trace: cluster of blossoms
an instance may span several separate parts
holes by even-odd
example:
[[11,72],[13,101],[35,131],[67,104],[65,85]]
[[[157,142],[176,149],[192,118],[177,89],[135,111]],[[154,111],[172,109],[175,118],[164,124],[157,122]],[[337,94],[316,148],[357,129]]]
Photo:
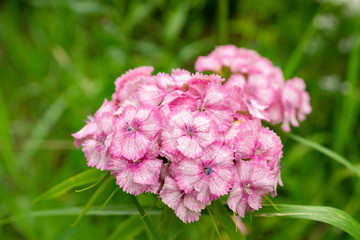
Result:
[[[254,52],[229,45],[219,47],[207,57],[200,57],[197,61],[195,67],[197,71],[212,71],[218,74],[207,75],[200,73],[192,74],[186,70],[176,69],[170,74],[160,73],[153,75],[153,67],[141,67],[130,70],[115,80],[116,89],[111,101],[106,100],[93,116],[89,117],[86,125],[78,132],[73,135],[76,147],[81,147],[87,159],[88,165],[103,170],[109,170],[114,176],[118,185],[127,193],[137,195],[147,191],[158,194],[164,203],[174,210],[175,214],[184,222],[198,221],[202,210],[214,200],[226,195],[229,208],[243,217],[246,211],[253,211],[261,208],[261,198],[270,193],[272,197],[276,196],[277,185],[282,185],[280,177],[282,150],[281,139],[269,128],[262,127],[261,120],[265,120],[275,123],[282,121],[284,130],[289,130],[289,122],[295,126],[311,111],[308,94],[304,91],[305,85],[301,79],[295,78],[285,83],[280,69],[273,67],[271,63]],[[221,74],[229,68],[232,74],[227,78],[222,78]]]
[[224,85],[227,88],[238,88],[240,93],[236,94],[243,100],[243,111],[249,111],[253,117],[267,121],[274,125],[282,122],[282,129],[287,132],[290,131],[290,123],[294,126],[299,127],[299,121],[303,121],[306,115],[311,112],[310,99],[309,95],[305,90],[305,82],[301,79],[296,77],[285,82],[281,69],[274,66],[268,59],[261,56],[255,51],[237,47],[233,45],[227,45],[218,47],[206,57],[199,57],[195,64],[195,69],[200,72],[209,71],[222,75],[226,74],[229,77]]

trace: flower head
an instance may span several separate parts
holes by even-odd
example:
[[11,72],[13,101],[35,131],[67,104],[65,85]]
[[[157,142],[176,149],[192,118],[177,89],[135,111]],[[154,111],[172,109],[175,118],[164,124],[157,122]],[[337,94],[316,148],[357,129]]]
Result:
[[116,157],[124,157],[130,160],[135,161],[143,157],[148,150],[151,144],[157,135],[161,127],[161,119],[158,111],[154,108],[144,106],[137,108],[133,106],[127,106],[119,117],[114,120],[114,124],[115,130],[112,143],[110,147],[111,153],[113,155]]
[[257,210],[261,207],[261,203],[262,197],[273,190],[274,183],[275,179],[273,174],[268,167],[265,162],[251,161],[242,161],[242,160],[235,163],[234,172],[235,170],[235,182],[229,195],[227,203],[230,209],[237,213],[240,216],[244,217],[246,211],[252,211]]

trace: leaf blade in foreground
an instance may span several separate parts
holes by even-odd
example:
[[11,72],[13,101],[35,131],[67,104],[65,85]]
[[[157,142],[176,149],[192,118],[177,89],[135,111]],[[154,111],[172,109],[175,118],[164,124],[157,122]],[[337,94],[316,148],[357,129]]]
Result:
[[284,205],[279,204],[275,205],[279,208],[279,211],[275,209],[270,205],[263,205],[263,208],[253,213],[253,217],[277,217],[292,218],[313,220],[326,223],[334,226],[346,232],[356,239],[360,239],[360,224],[352,217],[347,213],[341,210],[335,208],[322,206],[313,206],[291,205]]

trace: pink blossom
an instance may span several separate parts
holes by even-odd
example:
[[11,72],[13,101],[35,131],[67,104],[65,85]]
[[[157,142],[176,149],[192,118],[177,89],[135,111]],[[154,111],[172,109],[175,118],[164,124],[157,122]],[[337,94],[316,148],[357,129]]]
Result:
[[205,85],[197,83],[189,84],[189,93],[196,97],[196,101],[194,100],[189,108],[193,111],[198,111],[212,119],[215,123],[218,130],[223,132],[229,128],[232,121],[233,112],[230,107],[229,96],[228,92],[220,83],[213,81],[215,82],[210,82]]
[[117,183],[125,192],[135,195],[141,194],[142,192],[151,191],[156,193],[160,187],[159,180],[160,182],[160,172],[162,165],[162,160],[157,158],[158,152],[158,146],[155,140],[147,153],[141,158],[134,161],[128,160],[122,157],[111,157],[110,164],[110,169],[114,175]]
[[267,160],[271,160],[278,154],[282,151],[282,146],[280,138],[271,130],[267,128],[262,128],[260,120],[249,120],[245,121],[238,125],[239,129],[233,141],[234,142],[235,156],[237,160],[243,159],[250,159],[256,156],[260,157]]
[[274,182],[274,177],[273,173],[270,169],[265,162],[253,161],[241,161],[236,162],[234,167],[235,175],[235,182],[233,186],[227,201],[229,208],[238,214],[242,217],[244,217],[246,211],[252,211],[257,210],[261,207],[261,203],[262,197],[273,190]]
[[282,129],[287,132],[290,131],[290,122],[293,126],[298,127],[299,125],[298,118],[301,122],[304,120],[306,115],[312,111],[310,104],[310,99],[309,95],[305,90],[305,84],[303,80],[299,78],[295,77],[294,79],[288,80],[282,90],[282,101],[284,112],[284,117],[282,125]]
[[142,158],[147,151],[148,151],[151,144],[157,135],[161,127],[161,119],[158,111],[154,108],[146,106],[142,106],[138,108],[131,106],[127,106],[119,117],[115,119],[114,123],[115,127],[115,132],[113,138],[112,145],[110,146],[111,154],[117,157],[124,157],[130,160],[136,161],[138,159]]
[[243,89],[237,86],[233,86],[230,93],[229,97],[232,102],[231,106],[234,112],[241,112],[245,114],[249,114],[253,117],[259,119],[268,120],[267,114],[265,110],[267,106],[259,104],[257,100],[249,97],[244,94]]
[[220,46],[218,47],[207,56],[205,57],[199,57],[196,62],[195,65],[195,70],[198,71],[211,71],[216,73],[220,73],[222,68],[222,67],[226,67],[230,68],[233,62],[236,58],[238,54],[238,49],[236,46],[232,45],[223,45],[225,46]]
[[124,74],[117,78],[115,82],[115,92],[112,96],[113,100],[119,102],[117,103],[121,103],[126,99],[132,95],[135,94],[139,86],[145,82],[150,78],[151,78],[151,74],[153,71],[153,67],[151,66],[142,66],[144,67],[140,67],[133,69],[129,70]]
[[189,159],[181,161],[176,172],[176,179],[179,187],[187,193],[195,192],[197,200],[203,202],[207,202],[218,198],[222,195],[227,194],[233,183],[233,174],[232,170],[233,162],[233,151],[228,147],[218,143],[210,146],[206,149],[201,157],[196,159]]
[[174,210],[175,213],[183,222],[188,223],[193,222],[198,220],[201,214],[201,210],[207,207],[205,206],[211,204],[208,202],[206,203],[198,201],[193,193],[186,193],[178,187],[176,180],[168,175],[165,180],[164,186],[160,192],[160,197],[165,204]]
[[203,149],[216,140],[217,134],[214,125],[213,121],[209,118],[203,115],[198,112],[191,112],[188,110],[179,110],[171,113],[169,117],[168,121],[164,130],[161,134],[162,141],[164,149],[170,153],[174,153],[178,150],[187,157],[192,158],[196,158],[203,154]]
[[88,121],[87,121],[85,126],[79,131],[71,135],[75,138],[74,146],[75,145],[78,149],[82,144],[83,142],[89,139],[93,138],[93,137],[96,132],[97,127],[96,120],[98,120],[103,113],[107,113],[108,112],[113,113],[116,111],[117,107],[113,101],[108,102],[106,98],[102,105],[97,111],[94,115],[94,117],[90,116],[88,116]]
[[97,127],[93,138],[88,139],[84,141],[83,146],[83,150],[87,159],[89,166],[94,166],[101,170],[107,170],[109,161],[109,147],[111,143],[113,134],[113,113],[106,112],[99,116],[97,114],[95,122]]

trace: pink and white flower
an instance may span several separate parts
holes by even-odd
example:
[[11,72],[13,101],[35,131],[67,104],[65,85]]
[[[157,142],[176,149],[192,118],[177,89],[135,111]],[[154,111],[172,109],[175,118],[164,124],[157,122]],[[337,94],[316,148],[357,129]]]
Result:
[[233,183],[233,174],[232,170],[233,164],[233,151],[228,147],[219,143],[217,143],[208,147],[200,158],[192,159],[185,159],[179,163],[179,165],[176,171],[176,179],[179,187],[187,193],[194,192],[198,201],[204,202],[208,202],[212,200],[217,199],[221,196],[227,194]]
[[235,175],[235,182],[233,186],[227,201],[229,208],[238,214],[242,217],[244,217],[246,211],[252,211],[257,210],[261,207],[261,203],[262,197],[273,190],[275,180],[273,172],[270,169],[265,162],[253,161],[241,161],[236,162],[234,167]]
[[201,210],[205,208],[205,207],[211,203],[207,202],[202,202],[198,201],[193,193],[186,193],[178,187],[176,180],[168,175],[165,180],[164,186],[160,192],[160,197],[165,204],[174,210],[175,213],[183,222],[188,223],[193,222],[198,220],[201,214]]
[[127,106],[119,117],[114,120],[114,126],[115,130],[112,143],[110,147],[111,154],[117,157],[124,157],[130,160],[135,161],[143,157],[148,150],[151,144],[157,135],[161,127],[161,119],[157,109],[146,106],[142,106],[138,108],[131,106]]
[[180,111],[175,111],[171,114],[163,132],[161,133],[162,143],[162,147],[167,151],[171,153],[178,151],[187,157],[192,158],[197,158],[203,154],[203,149],[215,141],[218,134],[216,130],[213,121],[209,118],[197,112],[192,112],[188,110],[178,110]]

